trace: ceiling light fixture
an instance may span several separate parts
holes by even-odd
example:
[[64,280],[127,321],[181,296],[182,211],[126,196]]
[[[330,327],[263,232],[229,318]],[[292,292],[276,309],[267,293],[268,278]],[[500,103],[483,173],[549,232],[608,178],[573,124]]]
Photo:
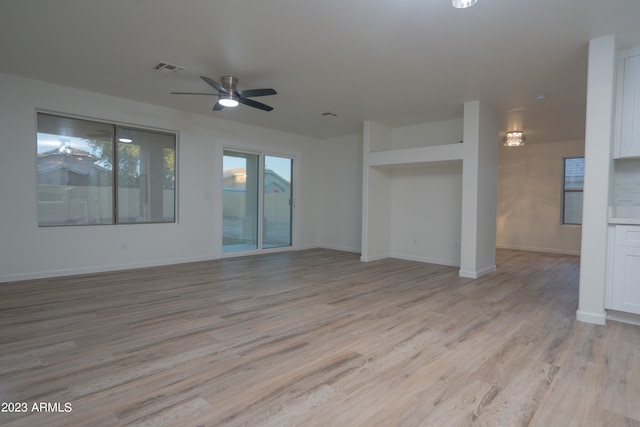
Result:
[[218,99],[219,104],[225,107],[236,107],[239,105],[239,101],[237,99],[236,95],[232,93],[225,94],[220,92],[219,97],[219,101]]
[[525,145],[526,139],[523,131],[511,131],[505,133],[503,140],[503,145],[509,147],[516,147]]
[[470,7],[476,4],[478,0],[452,0],[452,4],[455,8],[459,8],[461,9]]
[[124,143],[131,143],[134,141],[130,138],[120,137],[118,140],[119,142]]

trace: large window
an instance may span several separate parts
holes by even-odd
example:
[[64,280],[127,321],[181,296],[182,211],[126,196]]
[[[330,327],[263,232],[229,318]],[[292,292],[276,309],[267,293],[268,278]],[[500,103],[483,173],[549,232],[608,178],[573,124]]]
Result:
[[584,157],[577,158],[564,158],[563,202],[563,215],[562,220],[563,224],[582,224],[582,218],[583,194],[584,182]]
[[175,134],[138,129],[99,122],[38,113],[37,124],[38,224],[42,227],[51,226],[108,224],[175,222],[175,194],[176,138]]

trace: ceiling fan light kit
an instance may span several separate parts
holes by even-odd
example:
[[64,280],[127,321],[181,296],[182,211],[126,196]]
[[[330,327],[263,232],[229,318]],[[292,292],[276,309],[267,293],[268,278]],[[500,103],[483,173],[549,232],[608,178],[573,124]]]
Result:
[[[278,94],[273,88],[253,89],[238,91],[236,87],[238,79],[232,76],[222,76],[219,83],[210,78],[202,75],[200,78],[217,91],[218,100],[212,110],[219,111],[226,107],[236,107],[240,104],[242,104],[265,111],[270,111],[274,108],[267,105],[251,99],[249,97],[255,97],[273,95]],[[210,95],[214,96],[217,94],[205,93],[181,92],[171,92],[171,94],[194,95]]]
[[218,103],[225,107],[236,107],[240,104],[239,103],[235,96],[233,94],[221,94],[218,99]]

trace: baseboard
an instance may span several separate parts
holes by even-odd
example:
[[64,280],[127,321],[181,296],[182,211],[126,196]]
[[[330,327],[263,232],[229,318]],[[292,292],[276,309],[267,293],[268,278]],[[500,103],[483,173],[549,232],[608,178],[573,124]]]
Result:
[[318,248],[325,249],[334,250],[353,253],[360,253],[362,248],[358,247],[359,248],[348,247],[336,245],[318,245],[313,248]]
[[391,257],[387,254],[381,254],[377,255],[369,256],[361,255],[360,260],[363,262],[371,262],[380,260],[385,259]]
[[611,310],[607,310],[606,319],[640,326],[640,314],[622,312],[618,311]]
[[320,247],[320,246],[312,244],[307,244],[303,245],[297,245],[299,246],[295,247],[295,250],[302,250],[315,249]]
[[[10,282],[58,277],[100,273],[106,272],[127,270],[160,266],[214,260],[224,258],[224,253],[223,256],[207,256],[184,258],[161,260],[157,260],[144,262],[98,266],[85,267],[43,271],[27,273],[23,273],[7,275],[0,275],[0,284]],[[307,245],[298,247],[294,250],[314,249],[319,248],[349,252],[359,253],[361,249],[324,245]],[[380,256],[380,260],[389,256]],[[243,254],[242,257],[248,254]]]
[[496,271],[496,265],[492,265],[483,269],[475,271],[461,269],[459,272],[459,276],[462,277],[467,278],[476,279]]
[[502,249],[506,249],[527,251],[549,253],[563,254],[570,255],[575,255],[580,256],[580,250],[571,250],[551,248],[544,248],[524,246],[497,244],[496,248]]
[[576,319],[579,321],[599,325],[605,325],[607,317],[606,312],[599,313],[595,313],[587,312],[581,310],[577,310],[576,315]]
[[28,273],[23,273],[0,276],[0,284],[10,282],[39,279],[79,275],[128,270],[169,265],[215,260],[220,257],[206,256],[201,257],[197,257],[161,260],[133,263],[96,266],[43,271]]
[[456,267],[460,266],[459,260],[452,260],[440,259],[410,255],[401,254],[395,253],[391,253],[388,257],[399,259],[426,263]]

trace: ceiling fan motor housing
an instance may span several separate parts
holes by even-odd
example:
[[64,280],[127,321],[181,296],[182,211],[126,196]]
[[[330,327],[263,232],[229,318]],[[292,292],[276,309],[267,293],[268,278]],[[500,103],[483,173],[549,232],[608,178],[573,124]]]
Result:
[[239,103],[238,97],[236,93],[236,87],[238,79],[232,76],[221,76],[221,85],[227,92],[219,91],[218,96],[218,101],[221,105],[229,107],[236,107]]
[[230,92],[235,92],[238,81],[238,79],[232,76],[222,76],[221,79],[221,85]]

